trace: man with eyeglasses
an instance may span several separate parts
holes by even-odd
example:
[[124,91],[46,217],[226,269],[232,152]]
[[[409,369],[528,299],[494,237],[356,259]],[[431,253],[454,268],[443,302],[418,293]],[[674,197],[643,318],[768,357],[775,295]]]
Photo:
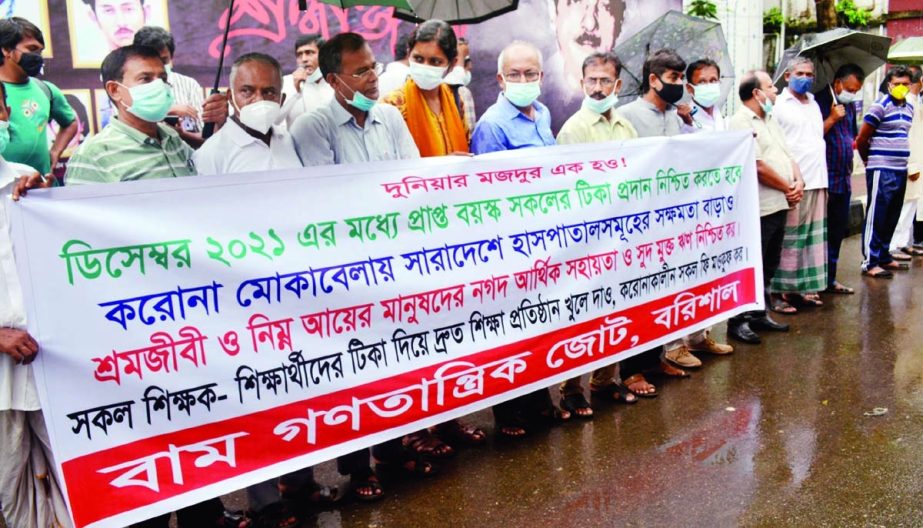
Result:
[[[564,123],[557,137],[557,144],[579,144],[631,139],[639,137],[632,124],[616,113],[613,108],[617,103],[622,84],[619,77],[622,66],[618,57],[613,52],[597,52],[586,57],[583,62],[581,87],[584,93],[584,99],[580,109]],[[590,380],[590,389],[595,397],[635,404],[638,398],[617,381],[617,363],[594,370]],[[592,418],[592,408],[584,395],[580,376],[568,380],[561,385],[562,408],[582,418]]]
[[[477,154],[551,145],[556,144],[551,129],[551,119],[549,109],[537,100],[541,92],[543,73],[541,52],[533,44],[521,41],[514,41],[503,49],[499,55],[497,79],[502,91],[493,105],[487,109],[475,127],[471,142],[471,153]],[[498,432],[509,438],[518,438],[524,436],[530,427],[541,422],[569,419],[571,413],[554,408],[548,389],[541,389],[494,406],[493,411]]]
[[376,103],[380,95],[378,78],[382,71],[382,65],[377,63],[370,47],[361,35],[354,33],[341,33],[322,45],[319,54],[319,66],[326,81],[334,91],[334,97],[329,104],[299,118],[292,124],[291,131],[300,159],[305,166],[312,166],[387,160],[419,158],[419,152],[399,110],[393,106]]
[[[369,45],[361,35],[354,33],[340,33],[319,47],[319,67],[326,81],[334,91],[334,99],[327,105],[297,118],[290,128],[297,152],[304,167],[311,166],[420,158],[419,151],[399,110],[389,104],[375,104],[380,95],[378,80],[383,70],[381,64],[377,63]],[[369,450],[363,449],[339,457],[337,463],[339,474],[349,476],[353,497],[362,501],[380,500],[384,493],[376,472],[371,468]],[[434,473],[433,465],[419,458],[405,458],[400,439],[388,441],[373,448],[377,468],[398,465],[417,476],[426,476]]]
[[542,56],[538,48],[527,42],[515,41],[503,49],[499,55],[497,79],[501,90],[496,102],[488,108],[477,123],[471,142],[471,152],[475,154],[537,146],[555,145],[555,140],[551,130],[551,117],[548,108],[537,100],[541,93],[541,84],[543,79]]

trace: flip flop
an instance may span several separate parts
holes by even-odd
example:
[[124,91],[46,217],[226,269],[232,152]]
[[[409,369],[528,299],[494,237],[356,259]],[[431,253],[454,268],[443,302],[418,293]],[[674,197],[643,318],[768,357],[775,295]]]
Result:
[[899,252],[894,252],[890,254],[892,255],[891,256],[894,260],[902,262],[908,262],[912,260],[912,256]]
[[594,398],[600,398],[605,401],[616,402],[627,404],[635,404],[638,400],[637,396],[626,388],[623,384],[617,383],[612,383],[598,388],[591,388],[591,393]]
[[781,299],[773,300],[771,308],[774,312],[785,315],[793,315],[798,313],[798,310],[793,305],[786,301]]
[[886,264],[881,264],[880,267],[886,270],[895,271],[905,271],[909,270],[909,265],[904,263],[896,262],[890,262]]
[[[589,402],[586,399],[582,393],[573,393],[562,396],[560,403],[560,407],[564,410],[570,412],[572,416],[584,419],[591,419],[593,416],[593,412]],[[586,409],[589,410],[589,414],[581,414],[578,411]]]
[[892,272],[885,269],[876,273],[871,272],[866,270],[862,270],[862,275],[872,278],[885,279],[891,279],[895,276]]
[[829,286],[825,289],[825,293],[836,294],[845,294],[847,295],[855,293],[854,289],[843,285],[837,282]]

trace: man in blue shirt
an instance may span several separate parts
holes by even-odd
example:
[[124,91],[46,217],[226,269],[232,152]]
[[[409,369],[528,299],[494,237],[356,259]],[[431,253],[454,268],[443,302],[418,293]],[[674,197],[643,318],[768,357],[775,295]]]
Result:
[[507,46],[501,53],[498,62],[497,79],[502,91],[498,96],[497,102],[488,108],[477,123],[471,141],[471,152],[475,154],[556,144],[551,129],[551,118],[548,108],[536,99],[540,96],[543,73],[541,52],[534,46],[526,42],[516,41]]
[[[495,104],[488,108],[476,125],[471,141],[471,153],[476,154],[556,144],[551,129],[551,120],[548,108],[536,100],[540,94],[543,75],[541,52],[532,44],[515,40],[499,54],[497,79],[502,91]],[[556,418],[563,420],[570,418],[570,413],[554,408],[548,389],[541,389],[534,392],[494,406],[493,410],[498,432],[508,437],[521,437],[527,432],[526,428],[543,419]]]

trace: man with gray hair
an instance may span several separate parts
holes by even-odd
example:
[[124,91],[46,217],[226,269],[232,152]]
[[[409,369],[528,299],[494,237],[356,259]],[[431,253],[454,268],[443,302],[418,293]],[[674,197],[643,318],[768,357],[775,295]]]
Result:
[[281,66],[275,58],[261,53],[248,53],[238,58],[234,63],[230,72],[231,104],[235,111],[225,126],[206,141],[194,155],[195,164],[200,174],[220,174],[278,169],[298,168],[302,166],[290,134],[283,129],[274,125],[281,117],[282,87],[282,77]]
[[[522,41],[514,41],[505,47],[499,54],[497,80],[501,89],[496,102],[487,109],[475,127],[471,142],[471,153],[477,154],[516,149],[554,145],[555,140],[551,130],[551,119],[549,109],[537,100],[541,93],[543,74],[541,52],[533,44]],[[555,418],[563,420],[570,418],[570,413],[556,409],[546,388],[494,406],[493,410],[498,432],[508,437],[520,437],[526,434],[527,429],[538,422]]]
[[789,66],[784,77],[788,85],[777,98],[774,115],[784,134],[787,146],[799,168],[805,185],[804,196],[800,203],[788,211],[781,261],[772,283],[773,299],[772,310],[784,314],[791,314],[797,311],[796,305],[809,306],[822,306],[818,292],[827,289],[827,249],[826,222],[828,177],[827,172],[826,145],[824,138],[824,119],[812,92],[814,83],[814,63],[810,58],[796,57]]
[[487,109],[476,125],[471,142],[471,152],[475,154],[537,146],[554,145],[555,141],[551,129],[551,119],[549,109],[537,100],[541,93],[543,74],[541,52],[533,44],[522,41],[514,41],[503,49],[498,58],[497,80],[501,90],[496,103]]

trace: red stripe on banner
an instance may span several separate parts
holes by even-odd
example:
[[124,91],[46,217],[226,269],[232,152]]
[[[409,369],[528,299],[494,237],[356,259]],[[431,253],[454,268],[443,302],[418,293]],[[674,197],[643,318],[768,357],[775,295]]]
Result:
[[[634,348],[640,353],[648,343],[739,307],[755,303],[758,291],[754,268],[747,268],[712,282],[632,308],[535,337],[355,387],[223,421],[145,439],[70,460],[62,464],[75,521],[80,527],[271,465],[475,403]],[[313,429],[314,443],[309,443],[308,431]],[[362,428],[352,430],[356,419]]]

